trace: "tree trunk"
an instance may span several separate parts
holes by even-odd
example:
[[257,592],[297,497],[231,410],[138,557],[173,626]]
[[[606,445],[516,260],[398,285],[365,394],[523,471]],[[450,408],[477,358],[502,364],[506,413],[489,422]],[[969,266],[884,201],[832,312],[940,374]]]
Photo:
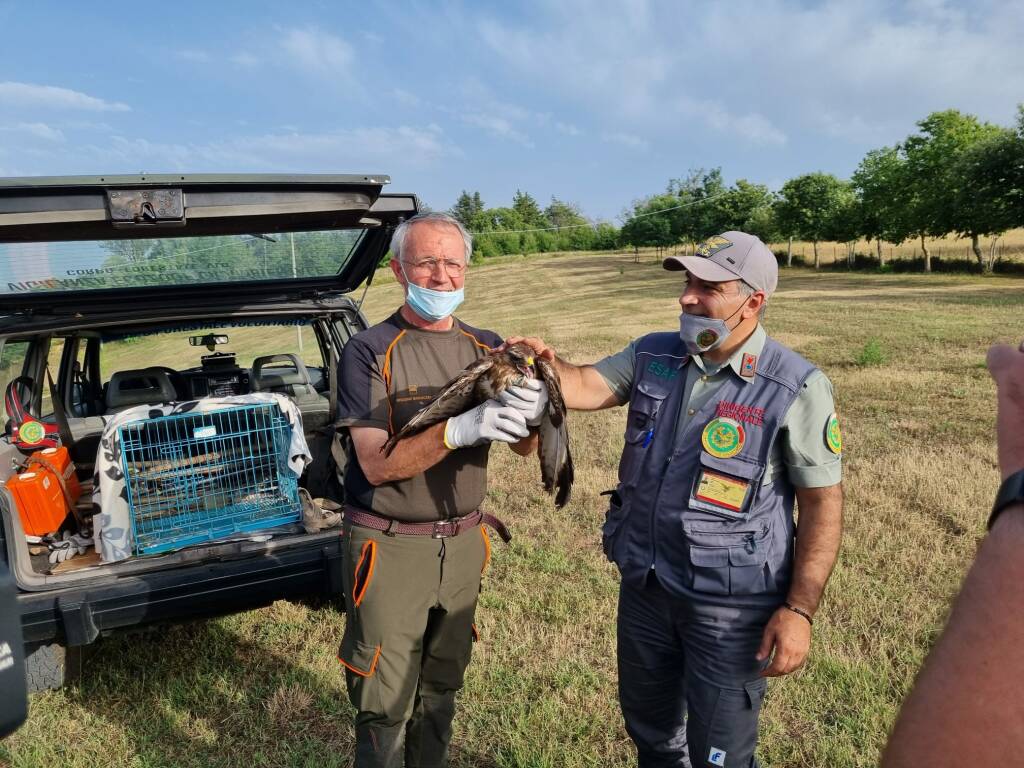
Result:
[[849,269],[853,270],[855,261],[855,242],[851,242],[847,244],[848,251],[847,252],[847,260]]
[[814,239],[813,243],[814,257],[814,265],[816,270],[820,268],[820,258],[818,246],[818,241]]
[[920,237],[921,248],[924,256],[924,268],[926,273],[931,273],[931,255],[927,247],[925,240],[925,234],[921,232]]
[[880,267],[885,267],[885,259],[883,253],[882,242],[880,238],[876,238],[876,248]]
[[793,252],[792,248],[793,238],[789,237],[788,241],[787,258],[787,267],[791,267],[792,265]]
[[993,273],[998,251],[997,250],[998,237],[994,237],[990,244],[987,268],[984,270],[988,273]]
[[979,264],[982,268],[984,273],[988,274],[992,271],[992,267],[990,263],[986,263],[980,246],[979,237],[977,234],[972,234],[971,239],[971,248]]

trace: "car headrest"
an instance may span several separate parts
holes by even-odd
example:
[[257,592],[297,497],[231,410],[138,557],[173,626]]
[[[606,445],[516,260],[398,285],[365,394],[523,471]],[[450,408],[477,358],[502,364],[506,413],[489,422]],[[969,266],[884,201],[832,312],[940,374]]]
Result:
[[[255,358],[253,362],[252,369],[254,389],[260,391],[272,391],[276,388],[285,386],[304,385],[312,388],[311,382],[307,368],[301,360],[294,354],[282,353]],[[274,363],[287,363],[289,366],[279,366],[267,367]]]
[[177,400],[177,393],[166,371],[159,368],[142,369],[119,371],[113,374],[106,388],[105,401],[108,410],[119,409],[142,404],[155,404]]

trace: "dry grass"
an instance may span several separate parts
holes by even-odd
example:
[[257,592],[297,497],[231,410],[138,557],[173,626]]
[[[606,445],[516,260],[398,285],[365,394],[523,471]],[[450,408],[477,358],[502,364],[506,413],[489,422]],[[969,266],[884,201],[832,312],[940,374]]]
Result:
[[[847,525],[843,552],[817,622],[812,657],[803,672],[771,684],[762,721],[761,758],[771,766],[873,766],[900,701],[941,625],[951,598],[974,553],[997,477],[993,442],[994,392],[982,362],[989,343],[1020,339],[1024,281],[1010,278],[821,274],[796,269],[785,273],[767,320],[768,330],[822,367],[834,382],[844,429]],[[0,749],[14,766],[208,766],[349,765],[351,750],[350,709],[334,655],[345,619],[331,610],[281,604],[230,618],[105,640],[93,648],[81,685],[33,698],[30,722]],[[477,614],[481,634],[457,716],[453,764],[477,768],[628,766],[633,758],[616,703],[614,657],[615,571],[599,554],[598,529],[605,508],[597,491],[613,486],[624,413],[573,414],[571,426],[579,476],[572,504],[559,514],[540,490],[536,466],[502,449],[493,453],[488,505],[514,527],[512,546],[497,546]],[[664,273],[650,256],[635,265],[631,256],[574,254],[555,257],[507,257],[470,271],[463,318],[499,332],[539,334],[569,358],[584,362],[619,349],[637,334],[676,326],[678,277]],[[400,289],[382,272],[365,306],[371,321],[386,317],[400,301]],[[885,362],[864,367],[855,362],[869,340],[878,340]]]

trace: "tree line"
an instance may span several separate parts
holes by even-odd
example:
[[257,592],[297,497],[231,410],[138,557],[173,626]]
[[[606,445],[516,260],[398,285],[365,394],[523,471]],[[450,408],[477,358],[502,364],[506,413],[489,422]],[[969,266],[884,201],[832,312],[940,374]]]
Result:
[[543,210],[531,194],[517,190],[510,207],[487,208],[478,192],[463,191],[449,212],[476,234],[474,257],[480,259],[502,254],[632,247],[688,247],[724,230],[738,229],[756,234],[767,243],[788,242],[786,261],[791,265],[793,239],[812,243],[815,268],[821,265],[819,242],[845,243],[849,264],[855,263],[854,245],[861,240],[874,241],[878,267],[886,267],[883,242],[896,246],[909,241],[919,242],[922,269],[932,272],[932,259],[927,240],[952,235],[969,239],[977,267],[984,272],[994,271],[996,249],[982,250],[979,239],[1024,226],[1024,106],[1020,107],[1014,127],[1001,127],[956,110],[934,112],[916,124],[916,131],[897,144],[868,151],[849,180],[824,172],[807,173],[786,181],[778,191],[742,178],[727,186],[720,168],[694,170],[684,177],[671,179],[664,191],[636,201],[622,214],[623,227],[588,220],[577,205],[553,198]]
[[976,264],[984,273],[993,271],[996,257],[994,248],[984,253],[979,240],[1024,225],[1024,106],[1020,107],[1015,127],[997,126],[956,110],[936,111],[916,124],[918,130],[901,142],[868,152],[848,181],[824,172],[808,173],[789,180],[776,192],[743,179],[725,186],[720,169],[694,171],[684,178],[671,180],[665,192],[634,202],[619,233],[623,245],[663,248],[694,243],[731,228],[751,232],[770,244],[789,240],[787,263],[792,264],[792,239],[812,242],[815,268],[821,266],[818,244],[823,241],[846,243],[849,262],[853,264],[855,243],[862,239],[875,242],[879,267],[886,267],[882,242],[898,245],[913,240],[919,241],[924,271],[932,271],[932,257],[926,239],[954,235],[969,239]]

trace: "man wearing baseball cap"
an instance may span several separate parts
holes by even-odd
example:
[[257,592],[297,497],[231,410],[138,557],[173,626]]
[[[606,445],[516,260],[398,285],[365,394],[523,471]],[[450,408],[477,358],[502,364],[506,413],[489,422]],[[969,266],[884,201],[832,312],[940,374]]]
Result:
[[[730,230],[699,245],[694,256],[665,258],[664,268],[685,273],[679,302],[682,309],[679,331],[651,333],[633,341],[622,351],[592,365],[576,366],[561,360],[539,339],[525,339],[539,355],[555,361],[568,407],[589,410],[628,404],[624,446],[602,536],[605,553],[621,573],[618,621],[619,694],[627,731],[638,748],[640,766],[754,766],[759,714],[768,676],[786,675],[803,665],[809,650],[813,619],[839,549],[842,516],[841,437],[829,380],[807,360],[768,336],[759,321],[779,279],[776,258],[758,237]],[[794,497],[799,506],[799,536],[793,519]]]

